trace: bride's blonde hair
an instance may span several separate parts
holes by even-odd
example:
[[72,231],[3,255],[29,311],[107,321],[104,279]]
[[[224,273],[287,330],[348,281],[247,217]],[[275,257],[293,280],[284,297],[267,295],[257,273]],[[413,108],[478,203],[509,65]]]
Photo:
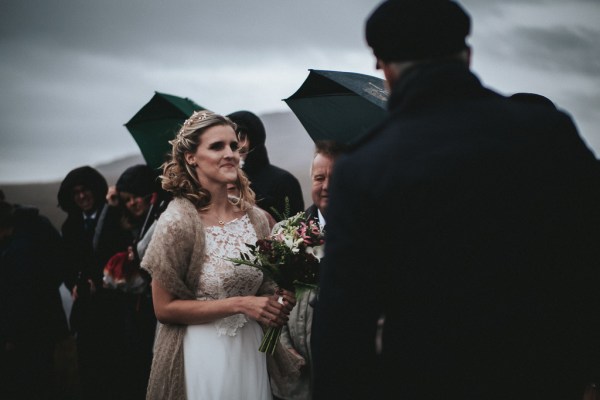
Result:
[[[183,197],[189,200],[200,210],[207,209],[211,203],[211,193],[201,185],[197,175],[195,169],[186,162],[185,155],[189,153],[195,153],[200,143],[202,134],[211,127],[218,126],[230,126],[237,132],[237,126],[228,118],[210,111],[195,111],[192,116],[185,121],[174,139],[169,142],[172,146],[170,159],[162,165],[163,174],[161,176],[162,188],[172,193],[174,197]],[[230,200],[233,204],[238,205],[244,210],[255,204],[255,195],[249,186],[249,180],[238,165],[237,172],[237,179],[235,184],[240,196],[236,201]]]

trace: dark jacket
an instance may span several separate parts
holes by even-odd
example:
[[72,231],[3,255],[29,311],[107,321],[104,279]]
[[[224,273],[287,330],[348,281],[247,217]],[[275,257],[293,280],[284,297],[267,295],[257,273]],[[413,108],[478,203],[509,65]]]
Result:
[[317,206],[314,204],[310,205],[305,211],[306,218],[310,220],[311,219],[315,220],[318,224],[319,223],[318,210]]
[[[315,398],[395,398],[426,399],[449,398],[537,398],[552,399],[580,398],[587,371],[599,360],[598,265],[600,258],[600,181],[593,157],[568,116],[548,106],[524,104],[487,90],[462,64],[452,62],[420,66],[406,72],[391,92],[389,119],[349,155],[338,160],[333,174],[328,214],[326,255],[321,277],[321,289],[313,326],[313,349],[316,383]],[[379,332],[376,320],[385,315],[385,326]],[[382,337],[382,352],[377,354],[375,340]]]
[[[108,188],[105,178],[96,170],[88,166],[83,166],[70,171],[61,183],[57,197],[59,205],[68,215],[61,229],[63,241],[66,251],[66,265],[68,273],[64,284],[71,290],[79,278],[82,283],[91,278],[101,285],[101,269],[94,260],[92,244],[95,228],[102,209],[106,203],[106,195]],[[94,216],[87,226],[84,220],[83,212],[75,203],[73,197],[73,188],[81,185],[91,190],[94,201],[94,210],[90,213]]]
[[65,337],[67,333],[67,325],[59,290],[64,274],[64,255],[59,234],[46,217],[39,215],[38,209],[16,206],[14,211],[13,234],[0,242],[0,343],[10,342],[28,345],[32,341],[52,342]]
[[305,209],[301,187],[296,177],[286,170],[270,164],[265,144],[266,140],[266,134],[264,126],[256,115],[247,111],[238,111],[227,116],[238,125],[238,129],[247,134],[250,141],[250,148],[244,164],[243,169],[250,181],[250,187],[255,192],[257,205],[271,214],[277,221],[281,220],[278,214],[284,215],[286,196],[289,201],[289,217]]
[[[61,228],[63,241],[66,252],[66,265],[68,269],[67,278],[65,282],[66,286],[70,289],[79,281],[84,281],[89,278],[94,280],[97,284],[101,283],[102,273],[101,269],[94,257],[92,244],[96,226],[102,211],[102,208],[96,211],[95,218],[92,218],[89,227],[85,225],[83,213],[70,213]],[[106,205],[103,201],[102,206]]]

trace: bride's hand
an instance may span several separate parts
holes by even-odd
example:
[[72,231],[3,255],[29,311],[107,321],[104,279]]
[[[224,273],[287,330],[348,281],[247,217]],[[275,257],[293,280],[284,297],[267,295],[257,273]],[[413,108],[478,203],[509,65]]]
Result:
[[245,309],[244,314],[262,324],[271,327],[281,326],[287,323],[290,310],[289,304],[285,304],[287,301],[278,302],[280,295],[273,295],[268,297],[258,296],[247,296],[244,307]]
[[278,289],[274,295],[277,299],[280,304],[283,304],[288,311],[288,315],[290,313],[293,308],[296,304],[296,298],[294,293],[283,289]]

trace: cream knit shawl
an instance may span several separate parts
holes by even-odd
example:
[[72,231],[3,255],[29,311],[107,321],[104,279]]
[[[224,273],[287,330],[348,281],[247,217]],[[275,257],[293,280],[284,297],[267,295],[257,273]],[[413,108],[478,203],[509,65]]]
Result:
[[[189,200],[182,198],[174,198],[160,217],[148,248],[141,263],[141,267],[150,273],[153,280],[159,282],[162,287],[179,299],[195,299],[202,263],[205,253],[205,233],[199,213],[195,207]],[[186,325],[160,324],[159,322],[154,347],[154,353],[147,394],[147,400],[186,400],[183,355],[183,337],[186,329]],[[268,371],[274,379],[280,379],[286,376],[298,374],[298,367],[280,345],[274,357],[267,356]],[[266,238],[270,232],[267,219],[262,210],[252,206],[247,212],[258,238]],[[259,290],[259,294],[273,293],[275,287],[272,281],[265,281]]]

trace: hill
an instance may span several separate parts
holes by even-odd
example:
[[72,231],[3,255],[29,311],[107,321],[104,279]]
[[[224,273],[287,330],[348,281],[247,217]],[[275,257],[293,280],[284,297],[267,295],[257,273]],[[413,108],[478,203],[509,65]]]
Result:
[[[267,134],[267,139],[266,143],[271,163],[289,171],[297,177],[301,184],[306,206],[310,205],[310,183],[309,170],[313,152],[313,142],[292,112],[267,113],[260,116],[265,126]],[[57,206],[57,195],[61,180],[51,182],[19,184],[0,184],[0,188],[4,191],[7,201],[24,205],[29,205],[39,208],[41,213],[49,218],[54,225],[59,229],[67,215]],[[92,166],[104,175],[110,185],[114,184],[120,175],[127,167],[144,162],[142,154],[134,154],[106,163]]]

